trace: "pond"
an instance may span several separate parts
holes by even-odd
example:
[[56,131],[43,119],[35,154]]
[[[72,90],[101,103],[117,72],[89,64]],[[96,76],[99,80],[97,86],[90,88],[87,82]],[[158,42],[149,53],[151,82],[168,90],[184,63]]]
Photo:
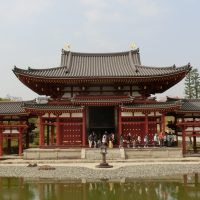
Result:
[[200,200],[200,193],[199,174],[190,174],[188,175],[182,175],[170,177],[162,177],[150,179],[132,179],[110,180],[97,180],[96,182],[88,180],[66,180],[58,179],[60,180],[50,179],[38,179],[16,178],[5,178],[7,177],[0,178],[0,200],[61,200],[130,200],[174,200],[178,199],[183,200]]

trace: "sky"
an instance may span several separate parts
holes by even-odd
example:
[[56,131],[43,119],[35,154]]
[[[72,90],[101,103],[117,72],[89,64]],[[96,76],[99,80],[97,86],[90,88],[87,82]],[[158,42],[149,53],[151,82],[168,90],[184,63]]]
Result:
[[[142,65],[162,67],[171,66],[176,64],[176,67],[186,65],[189,61],[193,67],[200,69],[200,28],[199,24],[200,18],[200,0],[93,0],[6,0],[8,1],[0,0],[0,81],[0,97],[12,96],[16,97],[20,97],[24,100],[30,100],[38,97],[38,95],[25,86],[17,79],[12,71],[14,66],[25,69],[29,67],[34,68],[43,68],[56,67],[60,65],[61,48],[64,48],[66,43],[71,44],[71,51],[82,52],[111,52],[126,51],[130,50],[130,44],[134,42],[140,50]],[[164,93],[159,95],[158,98],[162,98],[166,96],[177,97],[184,97],[184,81],[181,82]]]

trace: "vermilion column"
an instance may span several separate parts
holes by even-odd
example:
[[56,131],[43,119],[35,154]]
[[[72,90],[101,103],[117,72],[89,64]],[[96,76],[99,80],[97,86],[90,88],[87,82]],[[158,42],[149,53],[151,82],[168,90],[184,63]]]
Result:
[[182,129],[182,150],[183,156],[186,152],[186,138],[185,127],[183,124]]
[[55,126],[51,125],[51,145],[55,144],[54,143],[54,127]]
[[148,132],[148,113],[145,113],[145,134],[144,132],[145,136]]
[[161,129],[162,133],[165,133],[165,113],[162,113],[161,120],[162,126],[161,124]]
[[22,134],[22,130],[24,129],[20,128],[19,131],[19,139],[18,137],[19,142],[18,146],[19,150],[18,148],[19,155],[21,155],[23,151],[23,147]]
[[120,136],[122,133],[122,127],[121,114],[121,107],[118,107],[118,133],[117,138],[118,144],[119,146],[120,140]]
[[59,146],[61,141],[59,140],[61,140],[60,135],[60,123],[59,116],[57,116],[56,121],[56,145],[58,145]]
[[0,128],[0,156],[4,155],[3,154],[3,137],[2,128]]
[[47,127],[46,131],[47,129],[46,141],[47,141],[47,145],[49,145],[49,130],[50,132],[49,127],[49,120],[48,122]]
[[82,146],[86,146],[86,109],[83,109],[83,113],[82,126]]
[[40,124],[39,137],[39,146],[43,146],[44,144],[44,128],[42,116],[40,116]]

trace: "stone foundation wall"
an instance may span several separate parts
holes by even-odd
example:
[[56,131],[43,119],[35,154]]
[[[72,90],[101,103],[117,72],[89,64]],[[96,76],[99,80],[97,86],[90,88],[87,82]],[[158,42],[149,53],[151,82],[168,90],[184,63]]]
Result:
[[[49,159],[47,160],[67,159],[72,159],[93,160],[102,160],[102,156],[100,152],[101,152],[99,148],[91,148],[63,149],[37,149],[33,148],[35,149],[28,149],[24,151],[23,157],[24,159],[33,160],[42,160]],[[107,149],[107,153],[106,158],[108,160],[117,160],[136,159],[160,158],[181,158],[183,157],[181,148],[139,148],[135,149],[129,148],[116,148],[112,149]]]
[[28,149],[24,151],[23,156],[24,159],[38,160],[49,159],[55,160],[60,159],[81,159],[81,149],[39,149],[31,148],[33,149]]
[[181,158],[183,157],[182,153],[182,149],[180,148],[144,148],[139,148],[137,149],[125,149],[125,158],[128,159],[146,158]]

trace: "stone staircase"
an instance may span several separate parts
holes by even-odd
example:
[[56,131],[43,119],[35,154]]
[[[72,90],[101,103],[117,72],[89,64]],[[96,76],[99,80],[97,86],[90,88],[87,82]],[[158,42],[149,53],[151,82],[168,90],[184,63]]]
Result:
[[[93,160],[100,160],[102,159],[101,150],[98,148],[84,148],[86,149],[82,149],[81,159],[82,157],[82,159]],[[120,160],[125,159],[125,156],[124,149],[115,148],[113,149],[109,149],[108,147],[106,157],[107,160]]]

